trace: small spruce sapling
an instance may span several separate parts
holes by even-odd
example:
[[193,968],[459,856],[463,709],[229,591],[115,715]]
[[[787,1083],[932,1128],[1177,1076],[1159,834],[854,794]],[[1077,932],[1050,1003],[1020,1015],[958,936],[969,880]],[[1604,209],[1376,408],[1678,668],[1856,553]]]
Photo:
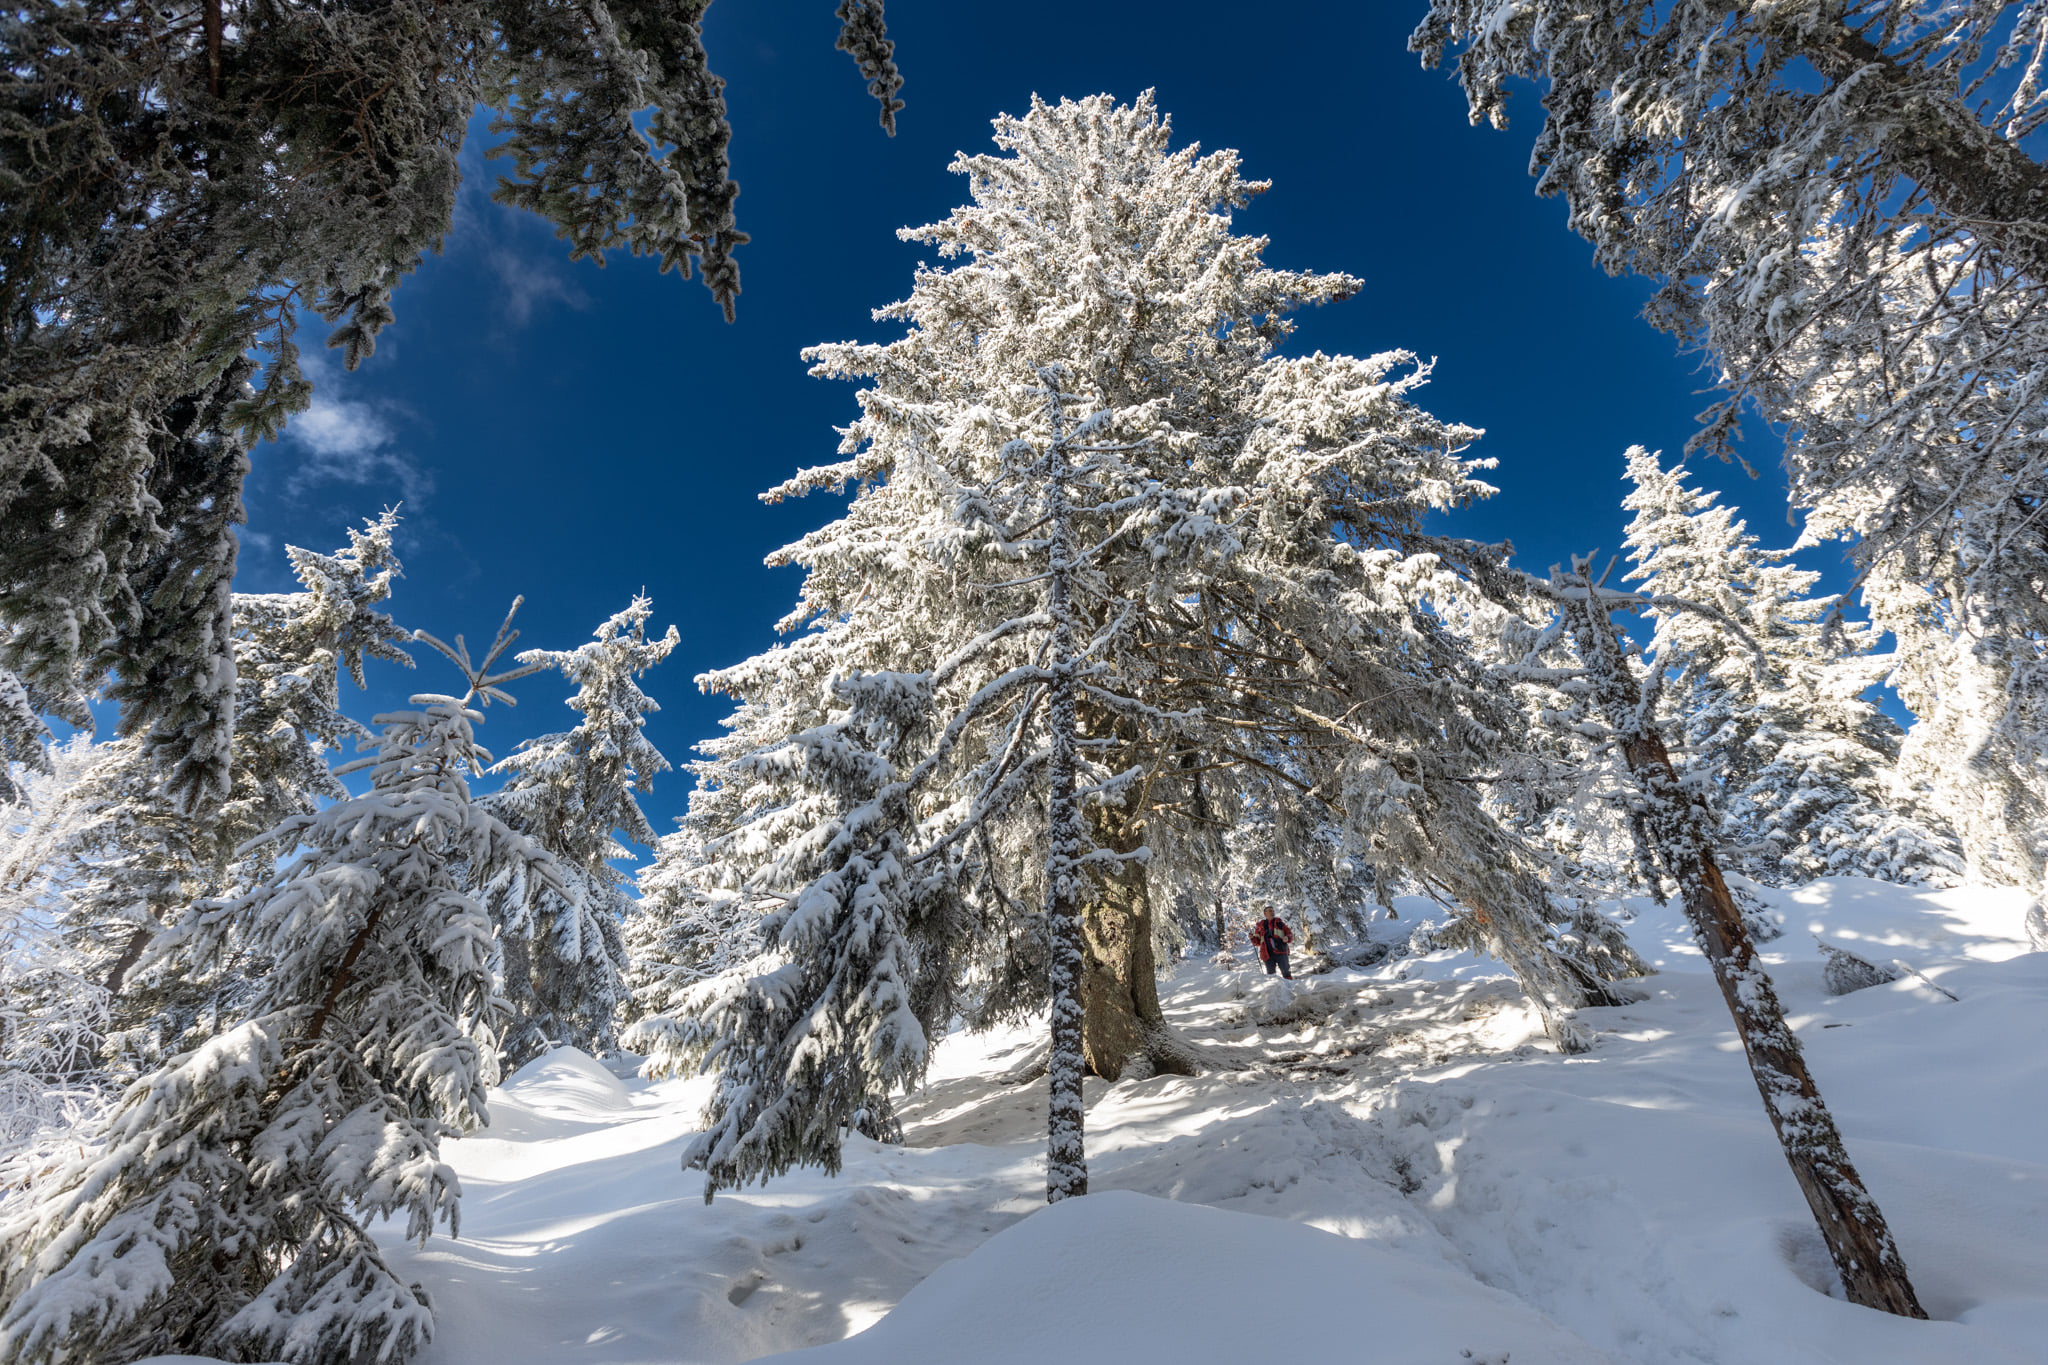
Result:
[[482,801],[490,811],[549,850],[575,886],[572,897],[493,894],[487,901],[501,933],[505,959],[505,993],[514,1014],[505,1039],[506,1062],[517,1066],[551,1045],[571,1045],[600,1056],[616,1048],[616,1018],[625,1003],[627,956],[621,928],[632,905],[615,860],[631,856],[617,836],[651,850],[660,841],[635,800],[670,763],[644,735],[645,718],[660,707],[640,689],[637,677],[666,659],[680,641],[676,627],[652,641],[645,634],[653,603],[643,595],[599,626],[592,641],[570,651],[529,650],[517,656],[524,666],[557,669],[578,688],[566,704],[583,715],[574,730],[525,741],[490,771],[508,778],[505,786]]

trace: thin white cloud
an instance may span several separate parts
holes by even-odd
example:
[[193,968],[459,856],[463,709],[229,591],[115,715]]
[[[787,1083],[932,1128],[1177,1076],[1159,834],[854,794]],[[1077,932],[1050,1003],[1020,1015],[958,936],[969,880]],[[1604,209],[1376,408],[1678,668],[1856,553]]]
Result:
[[504,166],[487,161],[483,151],[497,140],[475,122],[458,159],[463,179],[457,199],[448,254],[482,261],[497,281],[494,324],[487,332],[492,343],[505,344],[508,333],[528,327],[546,306],[554,303],[580,312],[592,306],[592,300],[576,281],[577,272],[589,266],[567,261],[567,249],[538,215],[501,204],[492,199],[492,188]]
[[513,328],[523,327],[531,321],[538,306],[553,301],[579,311],[590,306],[590,299],[556,264],[525,257],[508,247],[498,246],[491,249],[489,261],[503,288],[501,299],[505,320]]
[[433,487],[432,477],[400,447],[388,406],[369,400],[341,396],[334,391],[349,385],[353,379],[323,357],[304,356],[305,370],[316,386],[311,406],[288,422],[284,438],[301,455],[286,481],[286,492],[300,497],[321,483],[394,487],[404,501],[416,505]]
[[394,438],[390,425],[368,403],[329,397],[317,390],[312,405],[295,419],[291,426],[292,434],[318,458],[341,461],[361,458],[389,445]]

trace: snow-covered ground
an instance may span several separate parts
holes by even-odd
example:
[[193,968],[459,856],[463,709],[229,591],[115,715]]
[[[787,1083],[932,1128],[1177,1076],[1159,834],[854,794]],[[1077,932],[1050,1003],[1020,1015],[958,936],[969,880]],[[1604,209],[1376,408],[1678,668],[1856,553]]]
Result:
[[[491,1130],[447,1149],[465,1184],[461,1238],[391,1252],[436,1298],[440,1329],[420,1365],[596,1365],[600,1362],[731,1362],[810,1347],[792,1365],[997,1361],[1242,1361],[1255,1352],[1409,1365],[1563,1362],[2041,1363],[2048,1352],[2048,954],[2027,954],[2017,892],[1925,892],[1847,879],[1764,896],[1787,930],[1766,952],[1823,1090],[1897,1236],[1932,1322],[1897,1320],[1829,1297],[1831,1268],[1762,1112],[1724,1010],[1676,910],[1640,904],[1630,937],[1660,969],[1641,1004],[1581,1015],[1600,1035],[1590,1055],[1558,1057],[1496,963],[1445,952],[1285,984],[1207,963],[1184,964],[1163,986],[1174,1021],[1197,1042],[1259,1057],[1250,1070],[1088,1085],[1092,1189],[1113,1195],[1042,1209],[1043,1085],[999,1080],[1039,1045],[1031,1030],[945,1040],[927,1088],[909,1104],[906,1146],[852,1140],[838,1178],[805,1171],[703,1204],[701,1176],[677,1168],[705,1083],[623,1080],[579,1053],[543,1057],[493,1095]],[[1825,995],[1815,935],[1879,961],[1902,960],[1925,975],[1839,997]]]

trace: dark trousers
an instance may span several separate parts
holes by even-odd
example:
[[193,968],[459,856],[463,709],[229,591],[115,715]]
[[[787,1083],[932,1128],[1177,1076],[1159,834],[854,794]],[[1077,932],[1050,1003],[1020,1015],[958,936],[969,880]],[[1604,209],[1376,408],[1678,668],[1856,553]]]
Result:
[[1266,975],[1272,975],[1277,971],[1285,979],[1292,981],[1288,952],[1282,950],[1273,952],[1265,960]]

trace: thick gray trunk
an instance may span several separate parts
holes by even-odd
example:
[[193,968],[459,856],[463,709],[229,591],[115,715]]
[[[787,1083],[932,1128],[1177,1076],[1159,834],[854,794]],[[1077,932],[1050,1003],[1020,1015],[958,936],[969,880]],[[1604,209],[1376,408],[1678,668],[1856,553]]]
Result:
[[[1166,1024],[1158,997],[1153,936],[1153,911],[1146,864],[1135,859],[1122,862],[1113,872],[1090,882],[1094,895],[1084,914],[1086,961],[1082,991],[1085,1012],[1083,1035],[1087,1069],[1109,1081],[1118,1080],[1135,1059],[1144,1058],[1155,1072],[1196,1075],[1201,1067],[1190,1049]],[[1134,793],[1126,804],[1089,806],[1088,819],[1094,846],[1131,853],[1144,843],[1143,822]]]

